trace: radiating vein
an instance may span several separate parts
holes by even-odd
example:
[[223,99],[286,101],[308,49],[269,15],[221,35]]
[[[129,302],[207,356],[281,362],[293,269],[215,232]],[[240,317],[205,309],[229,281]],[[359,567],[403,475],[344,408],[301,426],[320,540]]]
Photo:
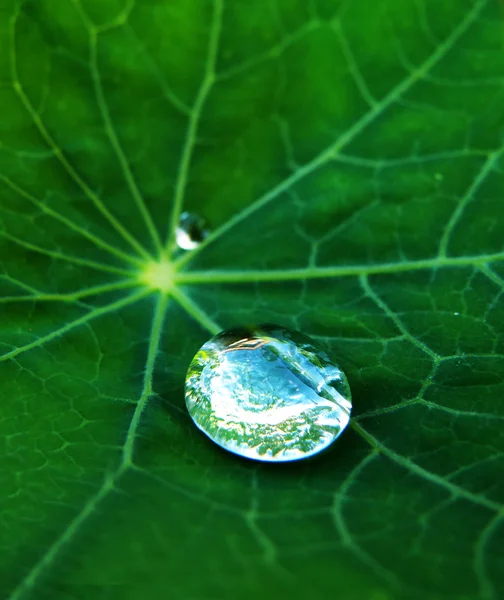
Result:
[[133,462],[134,445],[139,424],[148,401],[153,392],[153,376],[156,359],[159,349],[165,315],[169,297],[165,294],[160,294],[154,314],[151,330],[146,364],[144,372],[144,383],[141,395],[136,407],[126,436],[122,457],[122,469],[130,466]]
[[96,296],[114,291],[125,289],[137,286],[139,284],[133,279],[126,279],[112,283],[94,286],[71,292],[59,293],[41,293],[37,291],[29,295],[19,296],[13,295],[0,297],[0,304],[20,302],[65,302],[72,303],[85,297]]
[[456,159],[461,159],[470,157],[479,158],[487,158],[491,152],[487,150],[479,150],[464,149],[460,150],[452,150],[430,154],[418,155],[413,154],[402,158],[385,158],[381,159],[367,158],[339,153],[334,159],[336,162],[353,165],[370,169],[378,170],[401,167],[411,165],[421,165],[428,162],[445,161]]
[[19,16],[22,4],[20,2],[11,20],[11,47],[10,49],[11,67],[13,82],[13,88],[32,120],[35,126],[46,143],[54,153],[55,156],[68,174],[82,191],[120,236],[131,245],[139,255],[148,260],[150,259],[150,255],[108,209],[99,197],[80,176],[58,146],[45,126],[40,116],[33,106],[25,92],[22,85],[17,71],[16,56],[14,44],[15,43],[16,23]]
[[132,196],[142,217],[157,251],[161,252],[162,246],[158,231],[149,212],[144,199],[139,189],[119,140],[118,136],[111,118],[107,102],[104,93],[98,66],[97,55],[97,32],[94,30],[90,30],[90,67],[96,96],[99,109],[102,116],[105,131],[118,160],[126,182]]
[[72,230],[78,233],[82,236],[90,241],[98,247],[105,250],[109,253],[123,260],[136,265],[143,265],[142,260],[123,252],[114,246],[106,242],[90,231],[79,225],[72,220],[59,213],[43,202],[29,193],[7,177],[0,175],[0,180],[18,194],[36,206],[42,212],[59,221]]
[[391,263],[355,265],[346,265],[330,267],[312,267],[293,269],[263,270],[248,270],[238,271],[225,270],[181,271],[176,274],[176,281],[181,284],[247,283],[266,281],[299,281],[340,277],[394,273],[452,267],[460,268],[469,267],[478,267],[485,264],[504,260],[504,252],[477,256],[441,257],[412,261],[406,261]]
[[71,540],[82,525],[93,513],[100,502],[114,489],[115,478],[108,476],[100,488],[86,503],[83,508],[64,530],[54,543],[47,548],[45,552],[39,560],[28,573],[27,575],[5,600],[20,600],[28,594],[42,575],[52,564],[64,546]]
[[482,412],[470,411],[448,407],[425,399],[421,397],[416,397],[393,405],[364,412],[353,417],[354,421],[359,421],[396,412],[412,406],[424,406],[430,409],[451,414],[456,417],[485,419],[492,420],[504,420],[504,415]]
[[28,351],[41,346],[97,318],[106,314],[117,311],[138,301],[150,294],[150,290],[143,290],[102,307],[96,308],[84,315],[58,328],[28,344],[14,349],[0,356],[0,362],[4,362]]
[[311,161],[307,163],[271,189],[215,230],[195,249],[181,256],[177,262],[179,267],[186,264],[205,248],[238,224],[250,216],[315,171],[332,160],[341,151],[402,96],[440,61],[466,31],[475,20],[487,2],[487,0],[479,0],[447,38],[438,46],[424,62],[415,69],[400,83],[396,86],[350,127],[334,142],[320,153]]
[[172,213],[172,217],[169,226],[166,245],[167,252],[171,254],[174,250],[175,234],[183,207],[184,200],[193,153],[195,148],[198,129],[202,113],[206,100],[215,81],[215,70],[222,20],[223,0],[214,0],[214,10],[208,45],[207,56],[203,77],[195,102],[190,115],[185,139],[178,169]]
[[[2,274],[0,277],[2,279],[4,279],[11,284],[31,293],[35,295],[41,293],[37,289],[22,281],[15,278],[8,274]],[[0,230],[0,238],[2,234]]]
[[3,230],[0,230],[0,236],[30,251],[45,255],[55,259],[102,271],[129,276],[131,277],[133,271],[128,271],[128,270],[83,258],[65,254],[59,251],[55,251],[44,248],[30,242],[21,239]]
[[223,329],[215,322],[188,296],[178,287],[174,286],[170,291],[171,295],[185,311],[199,323],[203,328],[207,330],[213,335],[215,335]]
[[430,482],[439,487],[443,488],[455,498],[462,498],[470,502],[484,507],[493,511],[499,512],[504,510],[504,506],[479,494],[470,491],[449,481],[442,477],[420,466],[411,460],[399,454],[387,447],[354,420],[351,420],[351,427],[366,441],[374,448],[397,464],[401,466],[415,475]]
[[64,529],[60,536],[58,536],[32,568],[28,574],[9,596],[7,600],[20,600],[32,590],[44,572],[51,567],[65,545],[69,544],[99,505],[114,489],[121,476],[133,465],[132,458],[134,447],[134,443],[142,413],[152,392],[152,381],[156,357],[159,349],[162,331],[162,326],[168,298],[160,295],[154,314],[144,375],[144,383],[140,398],[135,408],[125,440],[121,460],[116,470],[106,476],[101,486],[88,500],[80,511]]

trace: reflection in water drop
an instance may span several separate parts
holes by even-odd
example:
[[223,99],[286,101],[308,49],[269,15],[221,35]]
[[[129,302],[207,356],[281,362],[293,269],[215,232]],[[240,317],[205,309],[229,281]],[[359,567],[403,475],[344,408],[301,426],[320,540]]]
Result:
[[205,221],[200,217],[188,212],[181,213],[179,224],[176,230],[176,240],[177,244],[181,249],[188,250],[196,248],[208,235],[208,231],[205,227]]
[[187,374],[185,392],[187,408],[196,425],[217,444],[234,453],[257,460],[276,462],[296,460],[311,456],[328,447],[340,434],[349,422],[351,407],[350,390],[344,374],[312,340],[303,334],[273,325],[260,325],[256,327],[235,329],[220,333],[203,345],[192,361]]

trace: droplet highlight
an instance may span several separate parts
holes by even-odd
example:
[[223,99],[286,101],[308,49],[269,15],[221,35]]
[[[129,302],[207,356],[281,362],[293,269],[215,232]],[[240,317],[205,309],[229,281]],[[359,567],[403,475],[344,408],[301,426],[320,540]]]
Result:
[[250,328],[238,328],[222,332],[205,343],[192,360],[186,378],[185,395],[188,411],[198,428],[221,447],[241,456],[262,461],[281,462],[298,460],[312,456],[324,450],[334,442],[349,423],[351,408],[351,392],[344,373],[314,341],[304,334],[275,325],[261,325]]
[[209,232],[207,228],[204,219],[192,213],[186,212],[183,212],[180,217],[179,224],[175,231],[176,242],[179,247],[184,250],[190,250],[195,248],[201,244],[208,235]]

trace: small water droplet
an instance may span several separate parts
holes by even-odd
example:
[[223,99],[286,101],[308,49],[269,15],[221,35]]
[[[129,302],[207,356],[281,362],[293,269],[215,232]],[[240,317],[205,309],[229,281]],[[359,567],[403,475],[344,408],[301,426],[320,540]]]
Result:
[[220,333],[205,343],[192,360],[186,379],[185,394],[188,411],[198,428],[219,445],[236,454],[256,460],[275,462],[298,460],[318,453],[332,444],[348,424],[351,410],[351,394],[345,375],[310,338],[298,332],[274,325],[260,325],[252,328],[238,328]]
[[176,230],[176,240],[177,244],[181,249],[188,250],[196,248],[207,237],[208,233],[204,219],[192,213],[186,212],[181,214],[179,224]]

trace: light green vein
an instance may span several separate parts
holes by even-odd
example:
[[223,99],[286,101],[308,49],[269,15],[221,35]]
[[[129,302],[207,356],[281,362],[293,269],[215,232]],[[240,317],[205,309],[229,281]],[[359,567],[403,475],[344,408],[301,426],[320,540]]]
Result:
[[182,292],[180,288],[173,286],[170,291],[170,293],[180,306],[204,328],[214,335],[222,331],[222,328],[216,323],[188,296]]
[[493,420],[504,420],[504,415],[499,415],[491,413],[471,411],[467,411],[462,409],[457,409],[438,404],[420,397],[416,397],[396,404],[370,411],[358,415],[352,418],[359,423],[362,420],[393,413],[411,406],[424,406],[430,409],[451,414],[456,417],[467,418],[475,418]]
[[482,600],[496,600],[498,597],[490,579],[485,564],[485,552],[487,551],[490,540],[504,520],[504,511],[501,511],[492,517],[488,522],[479,535],[475,546],[474,561],[474,569],[479,583]]
[[134,446],[136,435],[141,418],[148,401],[153,392],[153,376],[156,358],[158,353],[162,334],[164,320],[169,297],[165,294],[160,294],[154,314],[151,330],[146,364],[144,372],[144,383],[141,395],[136,407],[126,436],[122,457],[122,469],[126,468],[133,463]]
[[114,490],[117,483],[121,477],[128,469],[133,467],[132,459],[136,434],[142,413],[152,392],[152,380],[156,358],[159,348],[162,332],[162,326],[168,298],[162,295],[158,301],[154,314],[145,369],[143,389],[139,400],[135,408],[125,440],[123,448],[122,458],[115,472],[108,474],[98,491],[91,496],[80,511],[49,547],[23,580],[10,595],[7,600],[20,600],[32,590],[44,572],[50,568],[64,547],[72,541],[87,520],[95,511],[98,505]]
[[411,460],[395,452],[383,444],[353,419],[350,426],[367,442],[374,448],[394,462],[408,471],[422,479],[429,481],[435,485],[444,489],[456,499],[460,498],[493,511],[499,512],[504,510],[504,506],[479,494],[467,490],[420,466]]
[[11,20],[11,46],[10,50],[11,58],[11,67],[13,82],[13,88],[28,113],[41,136],[52,151],[57,159],[71,178],[98,210],[107,220],[117,233],[123,237],[139,255],[148,260],[151,258],[149,254],[108,209],[100,198],[89,186],[76,171],[52,137],[42,121],[41,117],[34,108],[24,90],[17,71],[15,46],[16,24],[22,6],[20,2]]
[[212,23],[208,43],[207,58],[202,81],[199,89],[190,115],[185,139],[182,151],[178,170],[173,203],[172,216],[167,234],[166,251],[171,254],[174,250],[175,244],[175,234],[183,207],[184,200],[193,153],[195,148],[198,129],[202,113],[206,100],[215,81],[215,71],[222,20],[223,0],[214,0],[214,7]]
[[504,152],[504,147],[497,151],[490,153],[474,180],[465,194],[458,203],[445,228],[440,241],[438,253],[440,257],[446,257],[451,237],[455,228],[459,222],[467,206],[474,197],[475,194],[491,172],[495,167],[499,159]]
[[483,412],[469,411],[461,409],[457,409],[438,404],[421,398],[418,401],[419,404],[427,407],[431,409],[451,414],[457,417],[469,418],[473,419],[475,418],[493,420],[504,420],[504,415],[500,415],[496,414]]
[[[11,284],[31,293],[32,295],[36,295],[40,294],[39,290],[7,274],[0,275],[0,279],[4,279]],[[0,230],[0,239],[2,234]]]
[[102,85],[98,67],[97,52],[97,34],[95,30],[90,30],[90,68],[94,86],[97,102],[103,121],[105,131],[117,158],[125,179],[127,185],[148,230],[156,250],[160,253],[162,249],[162,246],[159,234],[146,205],[145,201],[139,189],[131,170],[127,159],[121,145],[111,118],[109,109],[107,104]]
[[5,600],[20,600],[26,596],[35,585],[45,570],[50,567],[64,546],[71,540],[82,525],[95,510],[97,506],[114,488],[116,481],[116,477],[112,476],[108,476],[98,491],[87,502],[83,508],[64,530],[60,537],[49,547],[23,580],[12,592]]
[[340,153],[333,159],[338,163],[348,164],[365,168],[377,170],[413,165],[421,165],[428,162],[445,161],[472,157],[487,158],[491,152],[487,150],[476,150],[465,149],[421,155],[413,155],[402,158],[378,159],[366,158]]
[[98,247],[121,259],[138,266],[143,264],[141,260],[125,253],[104,241],[93,233],[77,224],[69,218],[62,215],[29,193],[7,177],[0,175],[0,180],[18,194],[29,201],[44,213],[61,222],[69,228],[78,233],[90,241]]
[[43,336],[30,343],[15,349],[0,356],[0,362],[4,362],[28,351],[41,346],[89,322],[106,314],[117,311],[134,303],[144,298],[151,293],[150,290],[143,290],[99,308],[95,308],[86,314]]
[[442,257],[412,261],[408,261],[393,263],[323,267],[313,267],[293,269],[229,271],[224,270],[220,271],[215,270],[183,272],[176,273],[176,281],[181,284],[248,283],[252,283],[264,281],[301,281],[305,280],[367,275],[395,273],[451,267],[461,268],[466,267],[478,267],[483,264],[504,260],[504,252],[478,256]]
[[373,410],[370,410],[352,417],[352,421],[359,422],[365,419],[372,418],[377,416],[381,416],[399,411],[411,406],[415,406],[421,404],[420,399],[416,397],[396,404]]
[[282,181],[255,201],[215,230],[195,249],[181,256],[176,262],[179,267],[186,264],[205,248],[223,235],[228,231],[327,163],[336,157],[340,151],[350,143],[412,87],[416,83],[424,77],[448,52],[476,19],[488,0],[479,0],[452,32],[421,65],[414,69],[411,73],[350,127],[332,144],[310,161]]
[[54,259],[76,264],[90,268],[112,273],[119,274],[131,277],[133,272],[121,268],[108,265],[102,263],[65,254],[59,251],[55,251],[46,249],[16,237],[6,231],[0,230],[0,238],[2,237],[30,251],[48,256]]
[[8,296],[0,297],[0,304],[20,302],[74,302],[82,298],[104,294],[110,292],[134,287],[139,284],[133,279],[128,279],[108,284],[94,286],[73,292],[63,293],[53,293],[55,294],[37,292],[26,296]]

